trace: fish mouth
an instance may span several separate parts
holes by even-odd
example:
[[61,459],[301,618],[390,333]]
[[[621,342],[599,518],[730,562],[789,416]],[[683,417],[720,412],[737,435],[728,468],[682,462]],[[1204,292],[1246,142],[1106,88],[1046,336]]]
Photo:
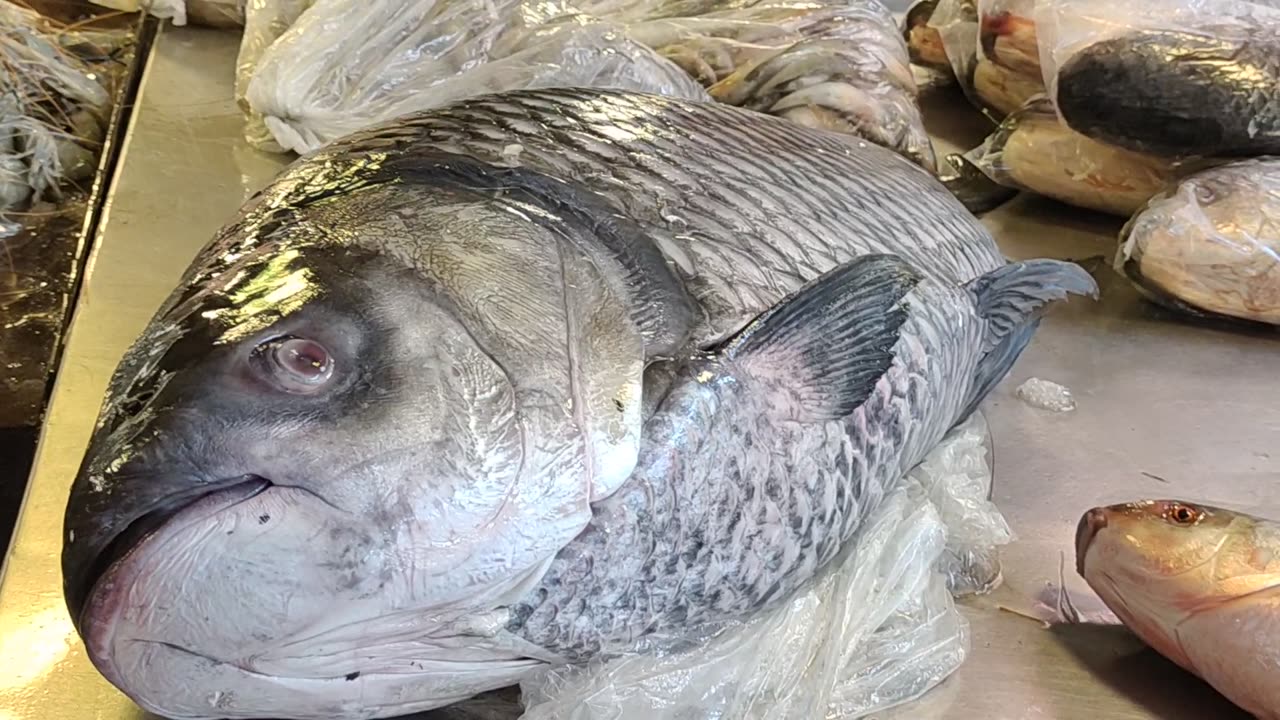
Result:
[[78,629],[83,635],[88,613],[92,610],[90,601],[104,577],[108,576],[113,568],[126,559],[132,552],[184,511],[200,504],[215,503],[219,506],[226,507],[251,499],[274,485],[271,481],[256,475],[244,475],[204,484],[169,496],[131,522],[104,546],[90,564],[86,572],[79,578],[67,578],[66,597],[70,614]]
[[1077,526],[1075,543],[1076,553],[1076,568],[1079,575],[1084,576],[1085,572],[1084,568],[1085,560],[1089,547],[1099,531],[1106,527],[1108,523],[1107,513],[1101,508],[1093,508],[1082,516]]

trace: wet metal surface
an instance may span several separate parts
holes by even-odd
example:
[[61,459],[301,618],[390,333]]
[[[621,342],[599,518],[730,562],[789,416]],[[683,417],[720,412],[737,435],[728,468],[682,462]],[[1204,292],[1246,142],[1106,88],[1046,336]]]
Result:
[[[1019,537],[1004,553],[1005,585],[993,595],[968,603],[974,653],[959,673],[924,700],[891,715],[916,720],[1141,720],[1158,718],[1234,720],[1245,717],[1211,691],[1147,650],[1121,628],[1086,625],[1049,629],[1020,615],[1058,578],[1060,558],[1066,553],[1067,585],[1082,597],[1091,595],[1071,569],[1075,522],[1087,507],[1143,496],[1183,496],[1280,518],[1280,453],[1274,440],[1280,430],[1280,384],[1273,379],[1280,343],[1275,335],[1249,334],[1190,324],[1141,301],[1124,280],[1103,266],[1097,271],[1105,296],[1100,304],[1074,303],[1052,315],[1013,373],[987,403],[997,456],[995,496]],[[228,33],[164,29],[145,79],[141,100],[68,341],[28,499],[0,590],[0,720],[136,720],[143,715],[93,671],[72,631],[61,597],[58,559],[64,499],[83,451],[111,371],[200,247],[285,161],[249,150],[241,139],[241,118],[230,98],[237,37]],[[1011,257],[1046,255],[1081,259],[1112,253],[1118,222],[1031,198],[1020,198],[985,218]],[[1069,386],[1079,407],[1064,415],[1031,408],[1014,397],[1014,388],[1033,375]],[[982,131],[981,121],[940,134],[963,144]]]
[[[128,95],[137,70],[138,30],[136,17],[110,16],[103,18],[80,18],[75,27],[92,31],[83,39],[81,56],[98,75],[111,102],[93,111],[102,115],[91,123],[97,135],[82,138],[86,166],[73,176],[64,176],[58,188],[60,198],[50,192],[34,203],[20,205],[5,214],[13,232],[0,235],[0,551],[7,547],[25,490],[49,390],[75,296],[83,271],[88,239],[96,226],[106,180],[114,161],[118,133],[126,114],[118,101]],[[48,15],[71,23],[67,8],[56,3],[42,3]],[[65,108],[51,99],[46,105],[32,104],[27,112],[66,113]]]

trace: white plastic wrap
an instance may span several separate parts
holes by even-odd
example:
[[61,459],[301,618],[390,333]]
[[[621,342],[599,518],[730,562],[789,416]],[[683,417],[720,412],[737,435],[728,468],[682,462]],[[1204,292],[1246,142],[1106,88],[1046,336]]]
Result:
[[809,720],[863,717],[918,698],[959,668],[969,650],[968,623],[955,607],[949,584],[964,592],[991,589],[1000,578],[994,550],[1013,539],[1007,524],[988,499],[991,485],[985,421],[978,415],[952,432],[898,488],[890,492],[856,540],[809,588],[785,605],[682,652],[659,655],[633,655],[581,667],[551,669],[522,684],[526,720],[683,720],[690,718]]
[[317,0],[255,0],[248,7],[237,89],[249,117],[248,139],[262,149],[304,152],[361,127],[479,94],[521,88],[574,85],[619,88],[696,100],[712,99],[790,118],[796,122],[854,134],[895,149],[932,171],[935,157],[915,101],[916,90],[905,47],[891,12],[876,0],[762,0],[751,4],[649,0],[511,0],[440,2],[433,0]]
[[967,95],[972,96],[974,70],[977,61],[978,25],[978,12],[976,0],[939,0],[927,24],[935,33],[944,55],[950,66],[951,72]]
[[1164,305],[1189,313],[1280,325],[1280,158],[1259,158],[1236,162],[1192,174],[1171,190],[1154,197],[1124,228],[1114,264],[1148,296]]

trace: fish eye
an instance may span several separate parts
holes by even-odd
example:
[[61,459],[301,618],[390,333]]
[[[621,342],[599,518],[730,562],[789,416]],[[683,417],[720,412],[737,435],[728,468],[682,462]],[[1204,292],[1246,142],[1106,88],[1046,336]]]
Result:
[[1197,200],[1203,204],[1211,204],[1217,197],[1217,193],[1210,187],[1203,183],[1200,183],[1195,186],[1194,190]]
[[1199,521],[1203,515],[1200,511],[1187,505],[1179,503],[1172,503],[1165,509],[1164,516],[1166,520],[1178,525],[1192,525]]
[[313,340],[292,336],[286,336],[267,341],[256,347],[252,356],[253,363],[258,371],[284,391],[295,394],[312,394],[324,387],[333,376],[335,364],[331,355],[324,346]]

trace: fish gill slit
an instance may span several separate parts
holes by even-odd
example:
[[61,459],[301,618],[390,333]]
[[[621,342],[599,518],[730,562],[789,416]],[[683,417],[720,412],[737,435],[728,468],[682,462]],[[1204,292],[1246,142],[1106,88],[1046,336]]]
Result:
[[590,498],[594,480],[595,458],[594,447],[590,438],[586,421],[586,409],[583,401],[579,376],[580,359],[578,355],[576,340],[580,332],[574,316],[571,298],[572,292],[568,264],[565,254],[565,242],[557,241],[557,255],[560,266],[562,294],[562,307],[565,318],[565,338],[568,367],[572,417],[583,443],[586,498]]

